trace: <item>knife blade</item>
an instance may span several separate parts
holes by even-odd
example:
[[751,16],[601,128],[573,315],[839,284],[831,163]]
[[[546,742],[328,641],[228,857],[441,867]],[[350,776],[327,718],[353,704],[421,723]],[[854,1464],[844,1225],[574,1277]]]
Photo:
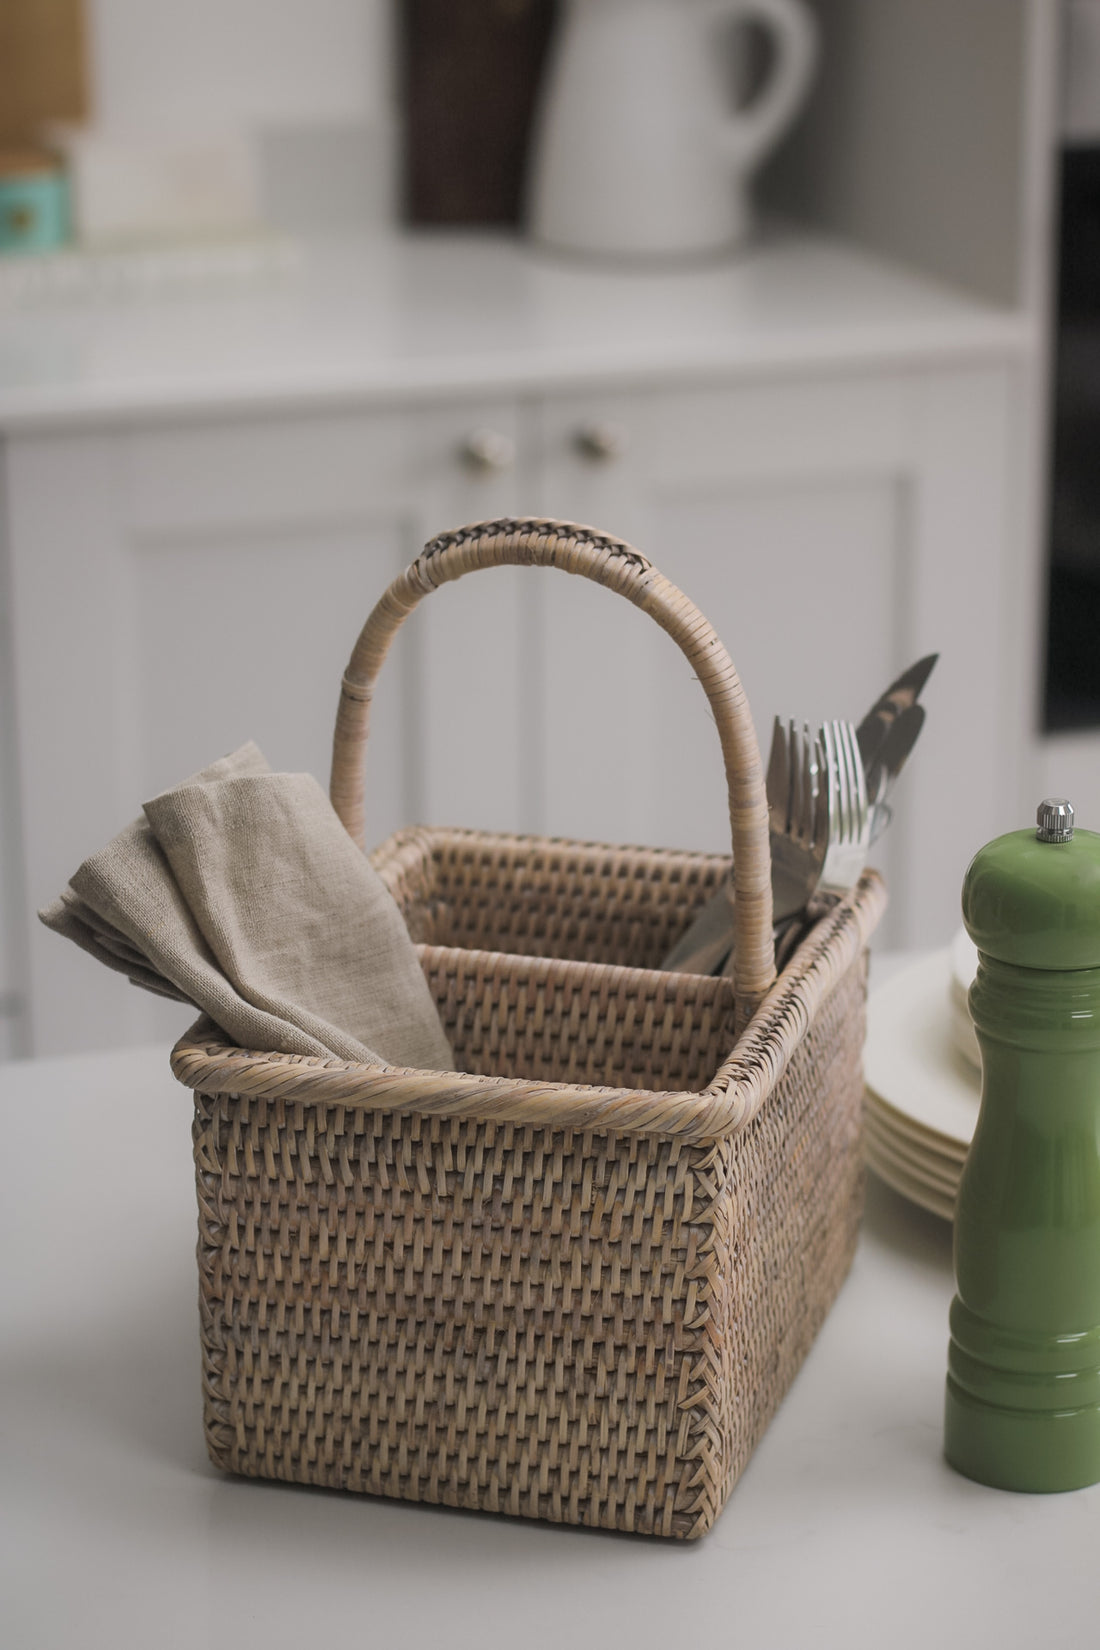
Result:
[[868,793],[874,809],[871,842],[875,843],[892,820],[892,812],[887,805],[887,799],[921,732],[926,716],[925,708],[919,704],[912,704],[902,711],[888,730],[868,773]]
[[938,652],[924,657],[913,664],[883,692],[856,729],[856,736],[865,772],[869,772],[870,766],[878,754],[885,736],[898,716],[915,704],[939,657]]

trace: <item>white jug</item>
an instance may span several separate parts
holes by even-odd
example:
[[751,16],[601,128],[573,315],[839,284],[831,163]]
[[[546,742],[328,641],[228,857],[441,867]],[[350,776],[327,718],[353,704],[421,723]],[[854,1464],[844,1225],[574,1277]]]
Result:
[[[695,257],[733,247],[744,239],[750,227],[748,179],[794,118],[808,91],[817,55],[817,33],[811,15],[795,0],[569,0],[552,53],[535,126],[528,194],[528,230],[536,241],[557,250],[620,259]],[[734,20],[758,22],[773,38],[770,74],[747,108],[735,111],[720,49],[719,30]]]

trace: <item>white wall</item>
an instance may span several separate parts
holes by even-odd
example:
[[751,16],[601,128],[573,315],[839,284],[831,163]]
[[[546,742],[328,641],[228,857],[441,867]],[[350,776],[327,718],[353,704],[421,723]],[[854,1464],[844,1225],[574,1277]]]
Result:
[[1038,12],[1051,0],[811,0],[821,25],[822,68],[806,111],[772,166],[771,188],[785,210],[997,303],[1026,301],[1026,181],[1020,186],[1030,138],[1024,83],[1040,32]]
[[89,0],[90,51],[97,123],[113,131],[182,135],[328,122],[375,122],[387,113],[391,80],[386,0]]
[[395,198],[396,123],[390,0],[88,0],[93,126],[115,143],[158,139],[207,146],[226,139],[225,152],[238,167],[244,154],[255,208],[273,228],[308,231],[371,226],[392,218]]

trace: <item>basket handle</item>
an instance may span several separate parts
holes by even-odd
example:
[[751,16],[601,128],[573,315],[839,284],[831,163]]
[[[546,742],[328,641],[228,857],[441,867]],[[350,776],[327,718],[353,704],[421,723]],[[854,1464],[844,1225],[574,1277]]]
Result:
[[627,543],[589,528],[556,521],[521,519],[480,523],[438,536],[386,590],[363,627],[344,676],[335,730],[330,795],[333,806],[354,841],[364,847],[364,789],[363,752],[369,728],[369,708],[377,676],[400,626],[425,594],[478,568],[507,565],[545,566],[584,576],[622,595],[651,616],[682,649],[709,700],[720,737],[727,783],[734,864],[735,981],[740,1018],[748,1016],[775,980],[769,835],[763,769],[748,705],[731,659],[711,626],[691,601]]

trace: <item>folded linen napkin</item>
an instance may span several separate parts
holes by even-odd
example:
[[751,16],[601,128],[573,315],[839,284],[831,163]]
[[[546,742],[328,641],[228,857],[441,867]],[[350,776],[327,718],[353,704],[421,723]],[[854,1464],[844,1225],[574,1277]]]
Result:
[[319,1055],[429,1069],[453,1069],[453,1056],[403,918],[375,870],[351,841],[318,783],[310,775],[273,773],[255,745],[249,744],[144,805],[144,814],[80,867],[59,899],[40,913],[41,920],[140,986],[198,1006],[240,1046],[282,1053]]

